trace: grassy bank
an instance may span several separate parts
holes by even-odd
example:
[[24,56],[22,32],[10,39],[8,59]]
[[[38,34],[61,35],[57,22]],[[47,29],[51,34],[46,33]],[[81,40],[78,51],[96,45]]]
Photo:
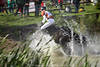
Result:
[[11,15],[10,16],[8,15],[3,15],[5,16],[0,16],[0,27],[1,25],[4,26],[22,26],[27,25],[40,23],[42,19],[42,17],[38,17],[32,16],[28,17],[24,17]]
[[[75,16],[74,15],[80,16],[78,15],[84,15],[91,14],[100,13],[100,10],[95,7],[97,6],[95,6],[90,3],[91,4],[85,5],[87,4],[81,4],[80,7],[84,7],[84,10],[86,10],[78,13],[74,13],[75,11],[74,5],[70,5],[71,8],[72,8],[72,12],[70,13],[65,12],[65,10],[60,11],[59,9],[57,10],[56,8],[52,8],[50,9],[52,13],[54,13],[56,15],[71,16]],[[65,7],[62,8],[65,9]],[[69,5],[65,5],[68,6],[69,6]]]
[[[4,16],[0,16],[0,27],[1,25],[6,26],[22,26],[27,25],[40,23],[42,19],[42,17],[41,16],[37,17],[33,14],[35,13],[30,13],[30,17],[25,17],[10,15],[5,15],[4,13]],[[88,5],[84,4],[85,5],[81,4],[80,7],[84,7],[85,11],[77,13],[74,13],[75,10],[73,5],[71,5],[72,11],[72,13],[66,13],[65,10],[59,11],[60,10],[54,10],[55,9],[59,9],[54,7],[56,6],[54,6],[48,6],[46,7],[51,9],[49,10],[51,10],[53,11],[50,11],[50,12],[54,14],[55,17],[58,17],[62,15],[63,16],[68,16],[81,15],[91,14],[100,13],[100,10],[96,9],[96,6],[94,6],[91,4]],[[58,18],[55,18],[55,20],[58,20]],[[51,8],[49,7],[52,7],[53,8]],[[66,6],[68,6],[67,4]],[[65,9],[65,7],[63,8]],[[1,14],[0,13],[0,15],[1,15]]]
[[25,36],[29,34],[28,33],[34,32],[36,27],[38,27],[36,25],[40,23],[42,19],[42,17],[41,16],[37,17],[34,16],[34,13],[30,13],[30,16],[29,17],[23,16],[25,17],[19,16],[20,15],[15,16],[11,14],[7,15],[4,14],[3,16],[0,16],[0,36],[4,37],[5,36],[8,34],[10,35],[8,37],[15,40],[23,40],[23,37],[27,37]]

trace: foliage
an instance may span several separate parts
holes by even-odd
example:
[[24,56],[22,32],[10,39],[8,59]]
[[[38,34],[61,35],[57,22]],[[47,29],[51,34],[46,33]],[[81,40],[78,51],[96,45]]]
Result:
[[98,1],[97,5],[96,3],[96,8],[100,10],[100,1]]
[[[0,51],[0,67],[39,67],[41,65],[45,66],[43,67],[47,67],[47,66],[49,62],[48,63],[50,56],[42,56],[42,53],[38,53],[37,51],[31,50],[29,46],[29,42],[24,42],[24,44],[22,45],[16,46],[12,51],[7,54],[3,54],[2,50],[3,52],[3,49],[0,49],[1,53]],[[6,39],[8,35],[2,39],[0,43],[0,46],[4,44],[6,41]]]
[[32,67],[32,66],[36,67],[36,65],[39,65],[39,57],[37,53],[30,51],[29,47],[25,44],[25,46],[24,44],[22,49],[22,47],[18,47],[18,45],[15,49],[14,47],[14,50],[7,55],[5,55],[1,54],[0,57],[0,62],[1,60],[0,65],[2,67],[6,67],[4,66],[11,67]]
[[[52,61],[50,61],[50,56],[43,56],[43,54],[36,51],[30,49],[29,47],[29,43],[30,42],[26,43],[20,46],[16,46],[13,50],[13,52],[12,50],[9,54],[5,55],[1,53],[0,54],[0,67],[48,67]],[[64,63],[64,67],[68,66],[66,67],[72,67],[74,64],[75,67],[97,67],[97,65],[99,61],[95,61],[95,65],[93,66],[92,65],[88,59],[89,58],[88,55],[86,55],[80,58],[75,57],[77,58],[75,58],[71,56],[68,56],[68,57]],[[1,52],[3,50],[1,49],[0,49]],[[4,40],[5,38],[2,39]],[[3,42],[5,41],[3,41],[1,41]]]

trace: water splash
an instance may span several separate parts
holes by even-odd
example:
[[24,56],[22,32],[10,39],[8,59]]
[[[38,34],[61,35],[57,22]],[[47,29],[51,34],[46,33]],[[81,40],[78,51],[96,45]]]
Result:
[[100,34],[97,32],[96,32],[93,34],[88,35],[88,43],[89,41],[87,48],[87,52],[91,55],[100,55]]
[[[69,34],[62,28],[59,29],[62,29],[64,31],[63,34],[63,35],[67,36],[67,35],[71,35],[71,40],[69,42],[61,43],[62,42],[58,43],[55,43],[55,41],[52,36],[49,35],[47,31],[43,30],[45,31],[38,30],[34,33],[31,35],[30,39],[32,40],[30,46],[32,49],[37,51],[45,53],[48,52],[49,56],[51,54],[54,49],[54,51],[55,53],[58,47],[60,50],[58,53],[61,51],[62,53],[62,55],[67,55],[78,56],[82,56],[86,54],[86,53],[95,54],[99,54],[99,52],[100,54],[99,49],[95,44],[98,44],[99,46],[100,42],[97,42],[93,40],[97,40],[99,41],[97,37],[93,38],[90,38],[89,35],[84,34],[81,30],[81,28],[80,24],[78,24],[75,20],[71,18],[71,20],[68,19],[70,19],[69,17],[67,18],[62,19],[64,20],[63,24],[68,27],[71,31],[71,33]],[[61,38],[58,40],[61,41]],[[95,49],[92,48],[95,47]]]
[[[71,55],[84,55],[85,54],[84,49],[85,51],[83,41],[82,36],[83,38],[79,24],[73,19],[69,21],[66,19],[64,19],[65,23],[71,30],[71,35],[72,39],[70,43],[71,51]],[[76,39],[76,43],[75,41]],[[77,35],[77,36],[76,37],[76,35]]]
[[[32,34],[30,38],[32,40],[30,44],[30,48],[31,48],[36,51],[44,53],[48,53],[49,56],[54,50],[54,52],[58,49],[60,49],[63,53],[65,55],[60,46],[61,45],[59,45],[56,43],[55,42],[53,39],[53,37],[52,37],[48,34],[47,34],[45,30],[45,32],[40,30],[37,30],[34,34],[33,32],[33,36]],[[58,51],[58,53],[59,53],[59,52]]]

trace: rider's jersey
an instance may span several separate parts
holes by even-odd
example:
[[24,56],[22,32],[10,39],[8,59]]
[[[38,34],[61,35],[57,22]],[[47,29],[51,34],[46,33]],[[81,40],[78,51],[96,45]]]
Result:
[[45,15],[47,19],[53,18],[52,14],[50,12],[43,10],[41,13],[42,17],[43,16]]
[[51,13],[47,11],[43,10],[41,13],[41,14],[43,17],[42,23],[45,23],[43,22],[50,20],[48,19],[53,19],[53,17]]

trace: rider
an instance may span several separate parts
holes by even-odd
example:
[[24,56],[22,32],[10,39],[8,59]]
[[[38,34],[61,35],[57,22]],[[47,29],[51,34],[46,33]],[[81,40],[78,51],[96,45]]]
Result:
[[[47,8],[44,7],[42,8],[41,9],[41,14],[43,17],[43,19],[41,23],[42,23],[41,30],[44,29],[45,29],[53,24],[54,24],[55,21],[54,20],[53,15],[49,12],[45,10]],[[47,21],[47,22],[46,23],[46,21]]]

